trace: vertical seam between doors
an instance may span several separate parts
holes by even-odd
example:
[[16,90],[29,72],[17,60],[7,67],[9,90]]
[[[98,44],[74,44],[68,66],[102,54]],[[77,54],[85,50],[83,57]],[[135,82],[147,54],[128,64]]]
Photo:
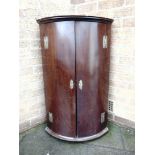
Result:
[[78,137],[78,120],[77,113],[78,115],[77,110],[77,74],[76,70],[77,72],[76,67],[76,21],[74,21],[74,34],[75,48],[75,101],[76,107],[75,105],[76,109],[76,115],[75,113],[76,121],[76,137]]

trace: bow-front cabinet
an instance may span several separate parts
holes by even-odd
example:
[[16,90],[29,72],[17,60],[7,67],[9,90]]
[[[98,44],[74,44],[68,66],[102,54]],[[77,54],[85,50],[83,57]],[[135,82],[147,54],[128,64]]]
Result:
[[46,131],[53,136],[63,140],[74,141],[85,141],[100,137],[108,131],[107,124],[107,113],[108,95],[110,54],[110,35],[112,19],[90,16],[55,16],[53,17],[49,17],[36,20],[39,23],[40,31],[42,58],[45,95],[47,114],[47,124]]

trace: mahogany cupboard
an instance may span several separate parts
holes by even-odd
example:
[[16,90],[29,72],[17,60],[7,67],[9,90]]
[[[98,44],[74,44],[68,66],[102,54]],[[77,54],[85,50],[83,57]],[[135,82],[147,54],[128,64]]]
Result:
[[70,141],[83,141],[96,138],[104,134],[108,131],[107,124],[107,114],[108,92],[109,71],[110,53],[110,35],[112,19],[90,16],[55,16],[53,17],[49,17],[36,20],[38,21],[40,28],[40,33],[42,53],[43,72],[45,91],[45,97],[48,120],[46,130],[48,133],[57,138]]

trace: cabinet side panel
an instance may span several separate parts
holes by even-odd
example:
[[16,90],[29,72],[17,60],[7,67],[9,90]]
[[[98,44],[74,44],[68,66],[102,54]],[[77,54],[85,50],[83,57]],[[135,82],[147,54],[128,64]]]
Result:
[[[40,29],[40,37],[41,47],[42,61],[43,73],[44,85],[45,99],[46,107],[46,111],[49,112],[51,107],[52,99],[52,94],[51,96],[52,90],[52,72],[50,72],[51,62],[52,62],[51,58],[51,53],[49,52],[49,48],[47,49],[44,48],[44,38],[45,36],[48,37],[48,41],[49,39],[49,32],[50,24],[41,24],[39,25]],[[47,119],[47,124],[49,124],[49,122]]]
[[[106,48],[104,50],[103,45],[103,35],[106,35],[106,24],[93,22],[76,22],[76,64],[77,86],[77,129],[78,137],[82,137],[89,136],[96,134],[102,130],[106,126],[107,122],[107,109],[106,111],[107,105],[106,98],[108,94],[108,90],[105,87],[108,76],[106,74],[108,73],[105,64],[109,62],[106,61],[110,58],[107,58],[107,52],[108,52]],[[102,123],[101,122],[101,114],[104,113],[105,117]],[[82,81],[82,88],[79,87],[81,87],[79,81]]]
[[105,107],[107,110],[108,112],[108,104],[109,88],[109,80],[110,64],[110,57],[111,41],[111,24],[106,24],[106,28],[107,42],[107,48],[105,50],[104,65],[103,67],[104,71],[104,79],[103,77],[104,81],[103,79],[104,85],[103,83],[104,87],[102,87],[104,103],[106,103],[105,106]]

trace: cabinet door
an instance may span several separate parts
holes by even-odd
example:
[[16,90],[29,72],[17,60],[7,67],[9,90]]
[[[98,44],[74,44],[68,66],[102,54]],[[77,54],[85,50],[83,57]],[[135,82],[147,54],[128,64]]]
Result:
[[[49,48],[47,52],[49,52],[49,61],[48,70],[50,70],[51,74],[52,75],[50,80],[52,84],[50,87],[52,93],[48,95],[51,96],[51,102],[49,106],[49,112],[51,112],[52,113],[53,121],[50,125],[51,130],[58,134],[71,137],[75,137],[76,135],[76,118],[75,87],[74,83],[75,79],[75,41],[74,26],[74,22],[72,21],[66,21],[62,22],[57,22],[51,23],[49,27],[48,28],[49,44]],[[49,88],[44,88],[47,89]]]
[[[106,90],[104,91],[105,83],[104,78],[107,77],[104,65],[105,65],[106,57],[106,49],[103,49],[103,44],[102,46],[103,41],[102,38],[104,37],[102,36],[106,34],[106,25],[101,23],[89,22],[76,22],[76,67],[77,89],[77,133],[78,137],[90,136],[91,135],[96,134],[102,130],[106,124],[105,125],[106,120],[105,119],[102,124],[101,121],[101,113],[105,114],[104,113],[106,110],[105,96],[104,92],[106,93]],[[106,115],[105,118],[106,119]]]

